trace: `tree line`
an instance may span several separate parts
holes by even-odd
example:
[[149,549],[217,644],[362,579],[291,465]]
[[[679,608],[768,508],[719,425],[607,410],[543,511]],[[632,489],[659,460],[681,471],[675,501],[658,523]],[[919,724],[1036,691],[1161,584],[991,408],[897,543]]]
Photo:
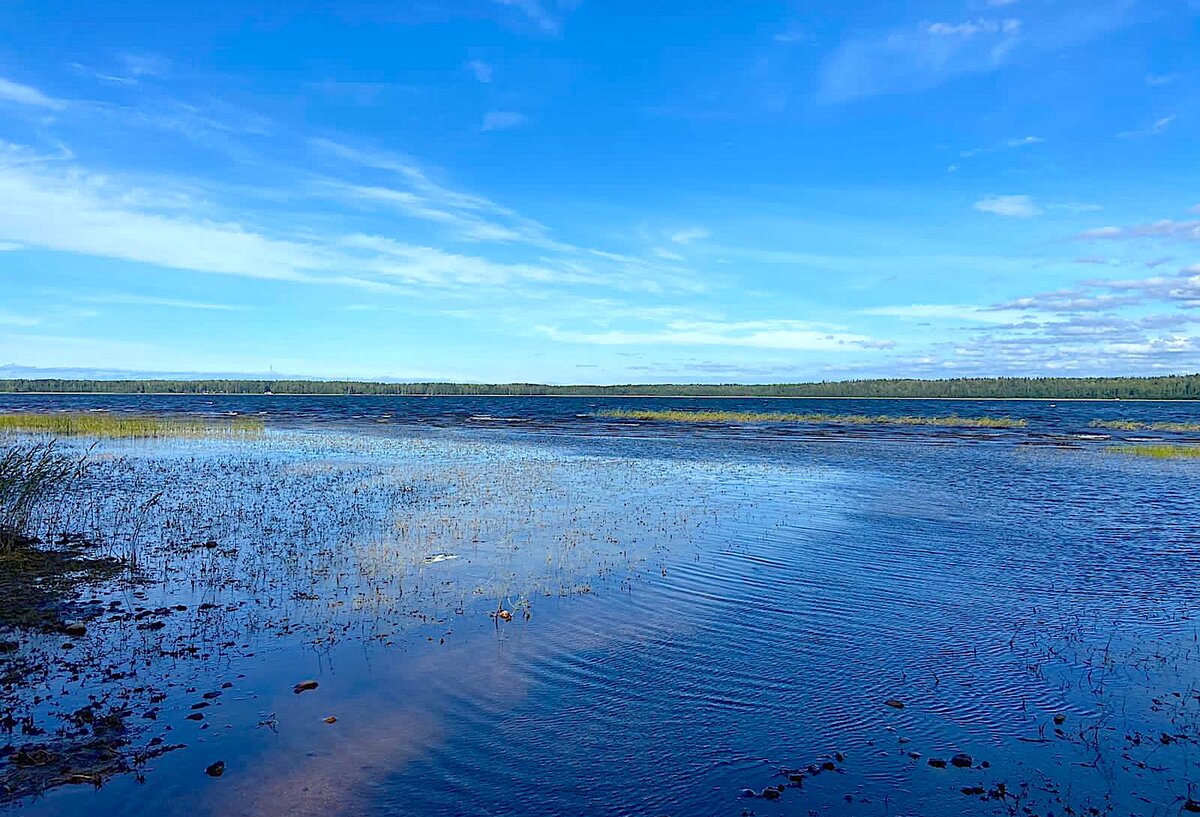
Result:
[[0,393],[222,394],[452,396],[488,395],[499,396],[646,396],[925,398],[1141,399],[1200,399],[1200,374],[1151,377],[1077,378],[1049,377],[1039,378],[873,379],[785,384],[676,384],[554,385],[527,383],[485,384],[424,382],[419,383],[318,380],[249,380],[239,379],[160,380],[0,379]]

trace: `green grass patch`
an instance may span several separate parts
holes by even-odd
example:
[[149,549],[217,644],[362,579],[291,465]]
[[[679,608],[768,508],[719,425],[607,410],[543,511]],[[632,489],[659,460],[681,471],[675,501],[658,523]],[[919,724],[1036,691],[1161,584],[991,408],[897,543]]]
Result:
[[1110,446],[1106,450],[1111,453],[1161,459],[1200,459],[1200,446],[1192,445],[1129,445],[1125,446]]
[[1089,423],[1089,427],[1114,430],[1135,431],[1156,431],[1182,433],[1195,432],[1200,432],[1200,423],[1174,422],[1158,422],[1150,423],[1127,420],[1094,420]]
[[661,421],[685,423],[786,423],[809,424],[925,426],[977,428],[1024,428],[1027,424],[1027,420],[1004,417],[962,417],[954,415],[937,417],[876,415],[840,415],[820,413],[799,413],[663,410],[613,410],[600,412],[599,416],[607,418],[646,421]]
[[216,435],[252,435],[261,433],[265,426],[258,418],[234,417],[227,419],[165,417],[144,415],[115,415],[103,413],[22,413],[0,414],[0,432],[10,432],[64,436],[84,436],[108,438],[194,437]]

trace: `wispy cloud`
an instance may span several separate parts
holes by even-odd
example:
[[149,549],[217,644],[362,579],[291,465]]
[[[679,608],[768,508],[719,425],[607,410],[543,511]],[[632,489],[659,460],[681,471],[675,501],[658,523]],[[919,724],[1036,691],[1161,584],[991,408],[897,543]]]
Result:
[[492,131],[507,130],[519,127],[527,123],[528,119],[524,114],[513,111],[491,111],[484,115],[482,126],[483,131]]
[[1028,195],[992,195],[978,201],[973,205],[976,210],[1006,217],[1028,218],[1040,215],[1044,212]]
[[538,333],[556,341],[603,346],[654,346],[658,345],[739,347],[796,351],[861,351],[865,349],[886,349],[894,347],[894,341],[875,339],[865,335],[834,329],[802,321],[780,319],[749,321],[672,321],[663,327],[642,331],[617,330],[593,332],[560,329],[554,326],[542,325],[535,328]]
[[7,312],[0,312],[0,326],[30,327],[38,325],[43,321],[38,317]]
[[577,0],[492,0],[494,3],[517,10],[530,22],[543,32],[547,34],[555,35],[560,34],[565,16],[578,5]]
[[239,311],[246,310],[245,306],[162,297],[147,296],[132,294],[109,294],[82,297],[81,300],[90,303],[127,305],[208,311]]
[[66,102],[49,96],[35,88],[0,77],[0,102],[6,102],[52,110],[63,110],[66,106]]
[[466,63],[466,68],[472,73],[476,80],[482,83],[488,83],[492,82],[494,74],[494,69],[492,65],[482,60],[475,59]]
[[921,321],[944,320],[969,321],[987,323],[1003,322],[1011,319],[990,308],[965,304],[908,304],[865,308],[858,311],[860,314],[872,316],[890,317]]
[[1158,75],[1152,74],[1146,76],[1146,84],[1152,87],[1161,87],[1172,83],[1179,79],[1180,75],[1175,73],[1170,73]]
[[956,75],[991,70],[999,66],[1006,55],[1016,44],[1021,33],[1021,21],[1014,18],[997,19],[981,18],[958,22],[925,22],[907,29],[879,32],[846,41],[829,57],[824,67],[818,97],[826,102],[843,102],[884,93],[912,92],[931,88]]
[[1029,135],[1027,136],[1010,138],[989,147],[977,148],[961,151],[960,156],[964,158],[969,158],[980,155],[1016,149],[1042,143],[1046,141],[1041,137]]
[[1200,241],[1200,220],[1177,221],[1170,219],[1164,219],[1157,222],[1121,227],[1111,225],[1087,230],[1079,234],[1077,238],[1083,240],[1150,239],[1159,239],[1164,238]]
[[1159,118],[1146,128],[1139,130],[1123,131],[1117,134],[1117,138],[1124,139],[1133,139],[1150,137],[1162,134],[1173,124],[1176,119],[1176,115],[1170,115]]
[[671,233],[669,237],[674,243],[684,245],[711,237],[711,232],[705,228],[699,227],[689,227]]
[[169,73],[171,64],[169,59],[160,55],[145,53],[123,52],[117,55],[117,60],[124,69],[126,75],[135,79],[143,77],[164,77]]

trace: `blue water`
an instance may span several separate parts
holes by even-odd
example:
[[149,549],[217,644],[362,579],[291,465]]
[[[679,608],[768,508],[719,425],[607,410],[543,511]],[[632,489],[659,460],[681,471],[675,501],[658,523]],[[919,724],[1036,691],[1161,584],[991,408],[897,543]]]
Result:
[[[526,428],[541,433],[596,435],[681,434],[692,436],[714,430],[713,424],[701,428],[659,423],[649,425],[599,416],[610,410],[708,410],[749,412],[793,412],[846,415],[1001,417],[1027,420],[1026,429],[940,429],[886,426],[887,437],[912,437],[927,440],[936,435],[1017,441],[1062,441],[1098,433],[1088,425],[1092,420],[1200,423],[1200,401],[1056,401],[730,398],[726,399],[697,398],[453,397],[201,395],[47,395],[0,394],[0,411],[70,411],[147,412],[216,417],[232,413],[265,417],[272,424],[290,427],[323,426],[363,430],[367,425],[467,428]],[[831,428],[777,424],[743,426],[724,424],[714,427],[721,436],[739,433],[810,436],[827,436]],[[833,429],[837,436],[874,434],[871,428]]]
[[[93,486],[106,500],[71,512],[129,548],[127,529],[109,522],[149,495],[164,493],[145,519],[138,552],[152,578],[140,601],[126,590],[110,594],[132,609],[178,601],[188,606],[150,634],[130,620],[96,621],[91,649],[132,675],[117,682],[67,669],[28,694],[84,696],[119,686],[131,703],[142,685],[163,691],[158,718],[131,726],[135,746],[155,735],[186,745],[100,787],[64,786],[19,804],[26,814],[315,814],[942,815],[975,814],[1177,814],[1196,790],[1200,713],[1198,635],[1200,461],[1161,461],[1115,455],[1087,424],[1094,419],[1185,422],[1200,419],[1200,404],[1105,403],[464,398],[0,396],[0,408],[266,414],[265,439],[102,443]],[[600,409],[660,407],[1028,418],[1026,429],[712,427],[616,422],[595,418]],[[184,717],[203,692],[231,684],[198,724]],[[972,756],[971,768],[933,768],[960,751]],[[61,636],[22,648],[54,656]],[[834,766],[792,783],[788,775],[827,762]],[[321,687],[296,696],[291,685],[311,676]],[[1103,431],[1114,439],[1187,436]],[[778,800],[742,795],[783,784]],[[203,768],[221,758],[225,776],[209,779]],[[209,537],[221,544],[214,551],[190,546]],[[197,612],[205,600],[223,615]]]

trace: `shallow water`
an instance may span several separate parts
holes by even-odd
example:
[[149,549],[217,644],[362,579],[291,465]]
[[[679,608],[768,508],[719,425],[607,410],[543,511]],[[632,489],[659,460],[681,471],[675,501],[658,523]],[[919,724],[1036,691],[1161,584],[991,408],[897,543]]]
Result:
[[[25,814],[76,814],[789,814],[1177,814],[1193,795],[1200,719],[1196,610],[1200,462],[1116,457],[1085,435],[1090,420],[1195,421],[1195,404],[864,401],[803,401],[807,412],[1028,417],[1026,430],[689,428],[596,420],[597,409],[664,404],[656,400],[127,397],[0,396],[0,407],[267,413],[264,439],[107,442],[94,451],[93,487],[61,510],[119,554],[135,556],[147,582],[95,592],[104,611],[62,666],[62,636],[25,637],[21,652],[49,667],[48,677],[10,690],[9,702],[48,726],[95,694],[130,707],[130,740],[185,745],[101,786],[62,786],[16,805]],[[673,406],[788,411],[797,401],[689,401]],[[831,762],[774,801],[741,794],[790,781],[786,772]],[[972,755],[972,769],[930,767],[960,751]],[[310,677],[319,688],[296,695],[291,686]],[[203,773],[217,759],[227,764],[220,779]],[[136,617],[178,603],[188,609]]]

